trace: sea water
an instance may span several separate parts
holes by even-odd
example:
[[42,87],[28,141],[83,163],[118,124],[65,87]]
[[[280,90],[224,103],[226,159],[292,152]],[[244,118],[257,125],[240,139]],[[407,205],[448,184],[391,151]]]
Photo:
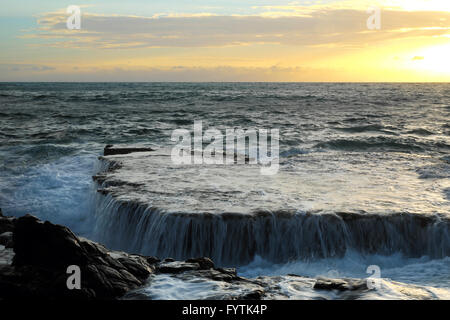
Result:
[[[235,83],[0,83],[0,206],[5,214],[17,216],[32,213],[40,218],[68,226],[78,234],[97,240],[102,231],[93,221],[100,201],[92,176],[100,170],[101,164],[98,158],[106,144],[137,144],[160,148],[170,148],[172,131],[178,128],[192,130],[193,122],[202,120],[205,128],[212,127],[224,131],[228,128],[280,129],[280,170],[271,184],[263,185],[242,178],[242,174],[228,171],[226,180],[211,181],[203,170],[205,185],[197,184],[195,188],[221,189],[230,185],[247,192],[237,203],[242,210],[259,207],[262,194],[277,195],[263,201],[266,210],[282,204],[302,214],[312,212],[359,214],[379,217],[390,214],[404,215],[404,219],[396,222],[397,226],[412,226],[407,222],[413,214],[445,221],[450,216],[450,84]],[[270,254],[258,252],[250,259],[228,261],[244,276],[299,274],[306,277],[333,275],[341,277],[365,277],[368,265],[378,265],[384,278],[434,288],[450,289],[450,263],[447,249],[450,245],[446,227],[437,232],[415,237],[413,232],[409,234],[410,248],[419,248],[416,253],[395,246],[379,253],[350,248],[339,255],[298,256],[294,259],[273,259]],[[171,188],[166,176],[177,182],[176,171],[159,172],[156,180],[165,188]],[[295,242],[291,234],[279,231],[277,243]],[[423,249],[424,238],[439,252]],[[323,239],[330,239],[332,230],[321,229]],[[132,247],[123,241],[110,246]],[[184,254],[171,246],[166,253],[177,252]],[[215,208],[221,209],[227,202],[223,201]],[[291,221],[297,226],[301,225],[298,218]],[[371,242],[375,248],[378,243],[374,237]],[[131,238],[119,233],[116,238]]]

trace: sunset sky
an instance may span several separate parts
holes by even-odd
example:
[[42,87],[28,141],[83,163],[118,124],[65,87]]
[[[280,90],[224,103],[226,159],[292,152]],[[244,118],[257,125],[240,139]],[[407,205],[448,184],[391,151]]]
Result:
[[[403,0],[381,1],[352,0],[340,1],[230,0],[211,1],[203,0],[155,0],[149,1],[127,0],[71,1],[59,0],[1,0],[0,25],[0,81],[387,81],[421,82],[426,81],[450,81],[450,0]],[[82,13],[80,30],[68,30],[65,23],[69,16],[65,9],[70,5],[79,5]],[[372,14],[367,11],[369,7],[381,8],[381,30],[368,30],[366,22]]]

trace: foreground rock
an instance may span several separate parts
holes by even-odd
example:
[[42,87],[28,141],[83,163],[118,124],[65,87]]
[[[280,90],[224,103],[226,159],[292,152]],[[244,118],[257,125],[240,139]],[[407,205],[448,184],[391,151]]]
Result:
[[[154,275],[167,274],[168,276],[181,275],[185,278],[201,278],[210,281],[224,281],[237,286],[248,282],[248,280],[237,276],[235,269],[214,268],[214,263],[208,258],[197,258],[184,261],[175,261],[171,259],[160,260],[154,257],[147,257],[109,250],[97,243],[74,235],[68,228],[48,222],[44,222],[31,215],[27,215],[17,219],[0,216],[0,226],[4,232],[5,241],[10,244],[11,248],[0,245],[0,299],[34,298],[57,299],[71,298],[84,299],[112,299],[119,298],[131,290],[136,289],[148,284],[149,276]],[[68,266],[79,266],[81,273],[81,288],[69,290],[67,286],[67,281],[70,276],[67,272]],[[256,293],[250,292],[241,298],[259,298],[263,296],[259,289]]]
[[[128,291],[144,284],[149,275],[154,271],[153,267],[144,257],[117,252],[108,251],[104,246],[88,240],[76,237],[68,228],[39,220],[35,216],[28,215],[14,220],[13,239],[14,258],[11,265],[2,267],[0,274],[0,298],[34,297],[39,298],[81,298],[88,299],[92,298],[109,299],[120,297]],[[68,276],[67,268],[72,265],[79,266],[81,273],[81,289],[68,290],[67,283]]]
[[368,289],[367,285],[367,281],[360,279],[339,279],[319,278],[314,285],[313,289],[326,290],[352,291],[361,290],[366,290]]

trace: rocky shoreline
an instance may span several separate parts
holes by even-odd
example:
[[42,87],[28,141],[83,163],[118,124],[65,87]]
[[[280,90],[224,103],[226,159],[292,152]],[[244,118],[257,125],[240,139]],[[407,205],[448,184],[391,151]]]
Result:
[[[238,276],[234,268],[217,268],[211,259],[205,257],[188,259],[184,261],[178,261],[168,258],[161,260],[155,257],[150,257],[109,250],[102,245],[76,235],[66,227],[42,221],[30,214],[19,218],[3,216],[0,212],[0,300],[31,298],[36,299],[81,299],[85,300],[100,299],[149,299],[140,290],[151,282],[152,277],[166,275],[186,281],[207,281],[231,288],[228,293],[210,297],[214,299],[253,300],[288,297],[278,292],[277,277],[262,277],[254,279],[248,279]],[[323,279],[309,279],[308,283],[304,282],[313,289],[322,290],[336,290],[340,292],[366,291],[367,288],[363,280]],[[67,268],[72,265],[79,266],[81,273],[81,288],[69,290],[67,284],[68,275]],[[298,275],[289,276],[302,280]]]
[[[249,280],[237,276],[235,269],[215,268],[213,262],[208,258],[189,259],[185,261],[175,261],[170,258],[163,260],[153,257],[149,257],[108,250],[102,245],[84,238],[78,237],[65,227],[42,221],[31,215],[27,215],[19,218],[5,217],[0,213],[0,289],[0,299],[31,298],[59,299],[64,298],[93,299],[116,299],[121,297],[131,290],[138,288],[146,284],[147,279],[153,274],[178,274],[186,272],[196,272],[203,277],[218,281],[237,282],[244,282]],[[67,267],[71,265],[79,266],[81,273],[81,289],[68,289],[66,283],[68,276]],[[259,298],[258,292],[251,295],[235,298]]]
[[[205,257],[176,261],[170,258],[162,260],[158,258],[109,250],[99,243],[77,236],[66,227],[42,221],[30,214],[17,218],[3,216],[0,210],[0,300],[34,299],[43,300],[93,300],[98,299],[102,300],[185,299],[252,300],[269,299],[439,299],[439,294],[427,288],[393,281],[380,280],[381,289],[375,290],[368,288],[366,279],[338,278],[308,278],[293,274],[282,276],[263,276],[249,279],[238,276],[234,268],[217,268],[211,259]],[[82,286],[78,289],[68,289],[68,266],[79,266]],[[157,286],[167,287],[176,280],[185,290],[175,296],[153,294],[159,290]],[[185,289],[192,285],[197,288],[203,284],[207,290],[199,296]],[[175,283],[171,290],[176,292],[180,290]]]

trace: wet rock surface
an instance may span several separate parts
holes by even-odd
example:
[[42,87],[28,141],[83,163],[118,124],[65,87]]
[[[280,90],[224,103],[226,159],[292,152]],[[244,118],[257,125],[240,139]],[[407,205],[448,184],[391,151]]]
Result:
[[[4,263],[0,275],[0,298],[15,298],[28,297],[53,299],[70,298],[90,299],[94,298],[105,299],[117,298],[129,291],[143,284],[154,269],[144,257],[118,252],[109,251],[101,245],[86,239],[75,236],[68,228],[48,222],[42,222],[30,214],[14,220],[13,239],[13,246],[14,256],[10,264]],[[69,290],[66,283],[69,276],[67,268],[73,265],[78,266],[80,270],[81,288]]]
[[349,291],[360,290],[364,290],[368,289],[366,281],[359,279],[337,279],[319,278],[314,285],[314,289],[330,290]]
[[[212,260],[208,258],[205,257],[201,258],[192,258],[185,261],[176,261],[170,258],[167,258],[156,266],[156,271],[162,273],[179,273],[187,271],[204,270],[209,270],[214,269],[214,264]],[[217,269],[214,271],[220,270],[224,270],[222,269]],[[223,273],[226,274],[226,272]]]
[[198,263],[194,263],[182,262],[175,261],[173,262],[164,262],[158,265],[157,270],[158,271],[162,273],[179,273],[187,271],[198,270],[200,269],[200,265]]
[[[84,238],[78,237],[65,227],[42,221],[30,214],[19,218],[8,218],[0,215],[0,225],[5,231],[0,239],[4,243],[11,244],[11,249],[0,244],[0,299],[34,298],[45,299],[63,299],[67,298],[86,299],[112,299],[119,298],[132,290],[151,284],[151,277],[156,275],[176,276],[185,281],[192,279],[202,279],[219,283],[226,282],[236,287],[250,284],[249,280],[237,276],[235,268],[215,268],[212,260],[208,258],[194,258],[183,261],[176,261],[170,258],[161,260],[155,257],[147,257],[109,250],[102,245]],[[81,288],[69,290],[67,286],[68,273],[67,268],[74,265],[80,268]],[[252,291],[242,294],[242,299],[259,299],[264,295],[257,284]],[[227,298],[239,298],[237,296]]]
[[104,149],[104,156],[115,155],[121,155],[133,153],[138,152],[145,152],[154,151],[154,149],[147,147],[116,147],[112,145],[106,145]]

